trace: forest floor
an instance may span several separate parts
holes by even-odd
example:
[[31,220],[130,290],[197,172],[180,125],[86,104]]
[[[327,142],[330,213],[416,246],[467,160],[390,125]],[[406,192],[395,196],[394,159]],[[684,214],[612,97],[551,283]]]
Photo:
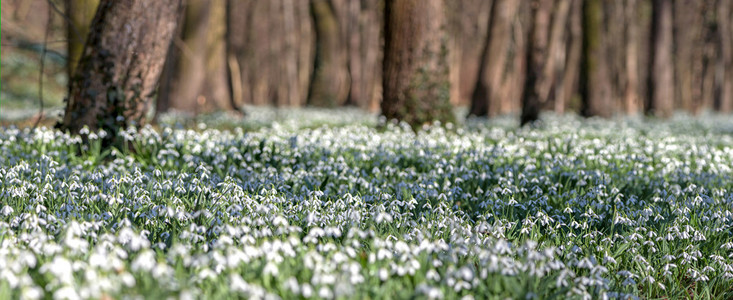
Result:
[[278,298],[508,298],[519,299],[628,297],[651,298],[731,298],[733,274],[733,120],[723,117],[696,119],[681,117],[666,122],[631,119],[610,121],[546,115],[538,127],[518,129],[514,117],[487,121],[471,119],[462,124],[428,128],[416,134],[406,125],[382,124],[376,116],[349,110],[278,110],[251,108],[249,117],[210,116],[183,122],[175,115],[164,116],[158,128],[127,129],[121,136],[129,141],[130,148],[103,150],[93,134],[89,145],[81,145],[81,140],[50,129],[0,127],[0,298],[38,297],[105,298],[145,297]]

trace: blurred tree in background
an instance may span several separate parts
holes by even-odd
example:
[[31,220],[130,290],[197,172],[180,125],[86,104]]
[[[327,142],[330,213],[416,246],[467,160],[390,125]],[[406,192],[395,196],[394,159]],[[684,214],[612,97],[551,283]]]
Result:
[[216,110],[230,110],[235,109],[231,100],[227,83],[225,47],[226,23],[226,0],[185,0],[183,17],[178,23],[178,29],[168,52],[166,63],[161,76],[159,93],[157,98],[156,113],[162,113],[171,110],[175,110],[192,114]]
[[[148,100],[156,99],[156,113],[176,111],[194,114],[221,110],[240,111],[248,105],[337,107],[348,105],[412,122],[416,126],[434,119],[449,120],[449,115],[438,112],[454,106],[468,106],[469,116],[490,117],[505,114],[521,114],[523,123],[532,121],[541,111],[576,112],[586,116],[610,117],[622,114],[649,114],[666,118],[676,111],[732,113],[733,107],[733,0],[628,0],[612,1],[590,0],[512,0],[416,1],[407,19],[389,20],[400,1],[338,0],[186,0],[171,43],[164,50],[165,65],[159,78],[150,79]],[[58,108],[65,92],[74,89],[75,73],[87,36],[98,0],[8,0],[2,2],[2,97],[4,105],[18,108],[36,102],[38,79],[44,78],[45,101]],[[395,35],[395,24],[406,24],[408,33],[418,32],[411,28],[431,28],[429,36]],[[37,76],[41,54],[49,62],[41,77]],[[135,54],[146,50],[146,46],[135,44]],[[43,43],[45,32],[50,33],[49,43]],[[51,14],[62,14],[61,18],[48,19]]]

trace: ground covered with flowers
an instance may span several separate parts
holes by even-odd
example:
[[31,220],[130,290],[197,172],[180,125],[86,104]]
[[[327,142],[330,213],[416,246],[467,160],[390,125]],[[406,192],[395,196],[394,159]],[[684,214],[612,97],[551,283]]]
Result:
[[696,120],[683,118],[668,122],[578,120],[571,117],[549,117],[537,128],[519,129],[511,121],[469,121],[459,126],[430,127],[416,134],[404,125],[375,126],[376,118],[346,118],[339,125],[307,121],[308,115],[294,115],[285,123],[254,122],[256,126],[231,126],[231,130],[208,129],[203,124],[191,130],[172,126],[124,131],[130,148],[102,150],[93,132],[89,146],[81,146],[81,140],[50,129],[0,129],[0,298],[198,298],[414,298],[449,299],[465,297],[486,298],[733,298],[733,121],[721,117]]

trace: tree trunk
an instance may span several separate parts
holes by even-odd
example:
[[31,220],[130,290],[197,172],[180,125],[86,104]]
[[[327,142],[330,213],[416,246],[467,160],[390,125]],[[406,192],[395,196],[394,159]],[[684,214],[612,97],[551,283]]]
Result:
[[350,89],[346,104],[360,107],[370,111],[377,111],[381,97],[381,87],[382,57],[382,48],[381,44],[383,23],[383,1],[363,1],[339,0],[331,2],[339,2],[346,12],[339,14],[339,22],[342,26],[342,39],[348,42],[348,68],[350,80]]
[[70,93],[61,127],[74,133],[79,132],[82,127],[87,126],[93,131],[100,129],[106,130],[110,138],[114,137],[119,129],[134,123],[140,124],[144,119],[153,96],[181,11],[181,0],[164,0],[156,1],[134,0],[102,0],[91,26],[84,50],[84,54],[71,81]]
[[233,100],[238,108],[245,104],[256,105],[300,106],[306,103],[311,76],[315,45],[315,39],[308,1],[283,0],[263,1],[241,0],[227,0],[227,56],[229,83]]
[[507,59],[509,63],[503,72],[502,78],[500,79],[498,105],[494,105],[495,108],[490,108],[489,114],[494,115],[498,114],[503,115],[517,113],[521,111],[521,99],[526,77],[527,49],[530,25],[532,22],[530,5],[529,1],[520,1],[520,6],[512,22],[512,37],[509,44],[509,53]]
[[311,0],[310,4],[316,31],[316,57],[312,81],[310,87],[309,97],[308,101],[310,105],[325,107],[333,107],[344,104],[349,94],[350,82],[347,60],[348,46],[341,38],[339,22],[333,7],[328,0]]
[[718,18],[719,50],[717,67],[716,72],[716,83],[717,96],[715,102],[715,109],[722,113],[731,113],[733,110],[733,30],[731,22],[731,13],[733,4],[727,0],[719,0],[717,10]]
[[481,61],[479,65],[478,75],[472,95],[471,100],[470,115],[479,116],[495,115],[501,105],[500,101],[509,101],[502,96],[500,87],[504,79],[504,75],[508,58],[508,52],[510,44],[510,38],[513,32],[513,28],[512,24],[520,4],[520,0],[494,0],[491,9],[491,16],[488,22],[488,30],[489,34],[484,45]]
[[91,23],[100,0],[65,0],[66,12],[70,21],[67,25],[67,68],[68,78],[73,78],[75,69],[82,54]]
[[583,103],[581,114],[587,117],[593,116],[610,117],[614,112],[608,66],[604,42],[603,31],[603,13],[601,0],[585,0],[583,8],[583,46],[581,66],[580,84],[579,88]]
[[205,111],[220,109],[227,110],[233,109],[226,83],[225,36],[225,16],[226,10],[224,0],[188,0],[185,6],[185,17],[181,23],[179,37],[174,38],[162,76],[156,108],[156,113],[164,112],[170,109],[195,114]]
[[451,84],[451,102],[455,105],[465,106],[471,103],[471,98],[476,82],[482,55],[488,34],[489,21],[493,0],[463,0],[461,1],[446,1],[449,23],[449,29],[452,46],[450,54]]
[[404,120],[415,128],[435,120],[445,123],[454,121],[449,95],[450,87],[448,75],[446,38],[444,34],[445,21],[443,0],[387,0],[385,12],[385,45],[382,114],[389,119]]
[[672,51],[673,47],[672,0],[653,0],[652,19],[652,29],[650,49],[650,72],[648,90],[648,99],[647,114],[662,117],[670,117],[673,111],[674,97],[674,81]]
[[625,32],[625,47],[624,51],[625,55],[625,63],[624,68],[626,75],[626,83],[624,87],[624,109],[627,114],[634,114],[640,111],[640,100],[638,88],[639,84],[639,33],[638,29],[639,25],[636,15],[638,9],[637,0],[625,0],[624,6]]
[[544,84],[540,88],[542,99],[546,99],[547,103],[545,106],[550,105],[554,106],[553,102],[557,102],[556,97],[562,87],[562,81],[565,70],[565,64],[567,56],[566,49],[566,36],[568,21],[568,17],[572,3],[571,0],[565,1],[552,1],[555,3],[552,18],[552,25],[551,23],[547,57],[547,61],[544,68],[544,76],[550,80],[544,80]]
[[702,96],[700,80],[702,79],[702,64],[703,42],[702,35],[704,26],[702,16],[702,11],[703,1],[695,0],[678,0],[673,3],[673,30],[674,56],[675,106],[689,112],[696,112],[699,100]]
[[570,31],[566,43],[566,58],[564,64],[564,69],[558,92],[555,96],[554,110],[558,113],[564,113],[566,108],[572,101],[576,95],[580,70],[583,40],[582,17],[583,8],[582,0],[568,0],[572,1],[569,14],[568,26]]
[[[532,13],[532,23],[530,29],[530,36],[528,42],[528,46],[526,66],[526,74],[522,97],[522,110],[520,123],[523,126],[538,119],[542,105],[546,103],[549,92],[549,87],[551,83],[551,75],[546,73],[545,68],[548,61],[548,48],[550,25],[550,18],[553,5],[552,0],[533,0],[531,5]],[[548,91],[542,90],[546,87]]]

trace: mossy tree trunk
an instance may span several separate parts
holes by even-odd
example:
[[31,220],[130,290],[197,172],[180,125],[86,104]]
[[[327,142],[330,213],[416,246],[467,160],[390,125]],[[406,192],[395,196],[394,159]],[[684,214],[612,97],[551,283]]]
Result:
[[613,115],[614,109],[605,43],[604,39],[603,28],[604,20],[602,0],[585,0],[583,4],[583,36],[581,66],[580,83],[579,88],[582,100],[581,114],[587,117],[594,116],[609,117]]
[[652,19],[652,26],[649,61],[649,68],[650,72],[648,84],[648,103],[646,110],[647,114],[659,117],[668,117],[673,113],[674,97],[674,78],[673,69],[674,63],[672,55],[673,43],[673,25],[672,21],[673,17],[672,4],[672,0],[653,0]]
[[444,35],[445,27],[444,4],[443,0],[387,0],[385,10],[385,44],[382,113],[387,119],[403,120],[415,128],[434,121],[453,122],[454,118],[449,98],[450,88],[447,58],[447,39]]
[[99,3],[99,0],[64,0],[66,13],[70,21],[67,25],[67,73],[69,78],[73,77],[75,68],[78,63],[83,51],[87,35]]
[[83,55],[72,79],[65,114],[60,127],[73,133],[77,133],[86,125],[93,131],[104,128],[110,138],[115,136],[118,130],[135,122],[139,124],[144,121],[158,81],[181,11],[181,0],[163,0],[157,1],[135,0],[102,0],[90,28]]
[[187,0],[184,10],[185,16],[180,25],[179,31],[171,46],[161,80],[160,91],[156,107],[156,113],[172,110],[194,114],[212,110],[233,110],[226,79],[225,32],[226,28],[225,17],[226,11],[225,0]]
[[348,56],[348,45],[341,35],[339,23],[333,5],[327,0],[311,0],[310,2],[316,33],[316,55],[312,80],[310,86],[308,101],[309,105],[325,107],[334,107],[345,103],[349,94],[350,82],[348,65],[347,60]]

